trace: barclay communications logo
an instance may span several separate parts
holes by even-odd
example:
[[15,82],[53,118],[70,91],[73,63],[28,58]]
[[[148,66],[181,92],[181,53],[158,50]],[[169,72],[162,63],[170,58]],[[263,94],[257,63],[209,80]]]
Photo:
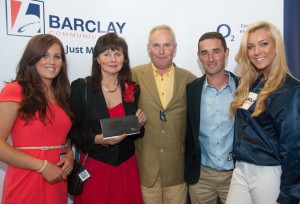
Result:
[[30,37],[39,34],[45,33],[44,20],[44,2],[40,1],[26,0],[6,0],[6,8],[7,30],[7,34],[10,35],[22,36],[26,36]]

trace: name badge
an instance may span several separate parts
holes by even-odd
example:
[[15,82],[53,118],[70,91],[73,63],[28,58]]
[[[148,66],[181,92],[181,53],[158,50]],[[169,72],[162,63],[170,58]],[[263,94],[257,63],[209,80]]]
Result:
[[250,92],[248,96],[248,97],[244,103],[241,107],[243,109],[248,110],[255,101],[256,101],[257,97],[258,94],[251,92]]
[[78,174],[80,179],[82,180],[82,182],[86,181],[89,177],[90,179],[90,174],[89,173],[85,168],[81,168],[81,169]]

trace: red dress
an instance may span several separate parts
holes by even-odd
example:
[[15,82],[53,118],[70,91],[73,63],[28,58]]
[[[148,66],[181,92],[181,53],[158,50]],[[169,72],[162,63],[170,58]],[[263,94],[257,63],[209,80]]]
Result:
[[[6,172],[3,189],[2,204],[67,204],[67,185],[65,180],[55,184],[51,184],[46,181],[41,174],[31,170],[22,169],[8,166]],[[15,122],[12,128],[11,133],[12,146],[17,147],[32,146],[36,147],[45,146],[57,146],[65,143],[67,135],[71,127],[71,121],[61,107],[54,103],[49,104],[54,116],[52,120],[52,124],[48,123],[44,126],[39,119],[35,119],[28,125],[24,126],[24,120],[18,117]],[[13,82],[6,85],[0,94],[0,102],[9,101],[20,103],[22,99],[21,90],[22,92],[22,87],[17,82]],[[63,149],[55,149],[51,150],[18,150],[41,159],[46,160],[55,164],[59,161],[59,156]]]
[[[140,183],[137,164],[135,154],[129,158],[129,159],[122,163],[118,166],[113,166],[88,157],[85,168],[90,172],[91,178],[87,180],[84,184],[83,193],[79,195],[74,197],[74,204],[141,204],[143,203]],[[124,116],[125,114],[124,107],[122,103],[112,108],[108,108],[109,113],[111,118]],[[81,161],[83,157],[84,159],[84,155],[81,155]]]

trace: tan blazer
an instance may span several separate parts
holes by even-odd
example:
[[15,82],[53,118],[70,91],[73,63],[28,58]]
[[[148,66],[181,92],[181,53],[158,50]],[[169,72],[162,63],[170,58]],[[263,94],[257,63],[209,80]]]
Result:
[[[186,128],[186,85],[197,78],[193,74],[186,70],[175,66],[174,92],[171,100],[165,109],[163,109],[156,86],[151,63],[139,66],[132,69],[133,80],[139,83],[141,92],[138,105],[147,116],[147,121],[145,127],[145,132],[144,136],[136,141],[136,154],[138,165],[141,184],[147,187],[151,187],[155,182],[159,172],[161,176],[163,186],[172,186],[184,183],[184,160]],[[160,121],[160,111],[164,111],[166,116],[167,122]]]

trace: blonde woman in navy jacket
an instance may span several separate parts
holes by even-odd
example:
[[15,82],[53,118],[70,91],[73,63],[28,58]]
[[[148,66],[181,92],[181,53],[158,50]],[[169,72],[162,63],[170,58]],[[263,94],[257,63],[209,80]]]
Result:
[[275,203],[286,204],[299,204],[300,196],[300,133],[299,129],[300,107],[300,82],[291,76],[288,70],[284,46],[280,32],[275,26],[268,22],[259,21],[249,25],[244,34],[242,42],[238,53],[236,59],[240,66],[240,71],[241,81],[235,93],[235,98],[231,106],[231,117],[235,114],[236,118],[234,149],[234,157],[236,160],[236,165],[233,174],[230,188],[226,203],[231,204],[271,204]]

